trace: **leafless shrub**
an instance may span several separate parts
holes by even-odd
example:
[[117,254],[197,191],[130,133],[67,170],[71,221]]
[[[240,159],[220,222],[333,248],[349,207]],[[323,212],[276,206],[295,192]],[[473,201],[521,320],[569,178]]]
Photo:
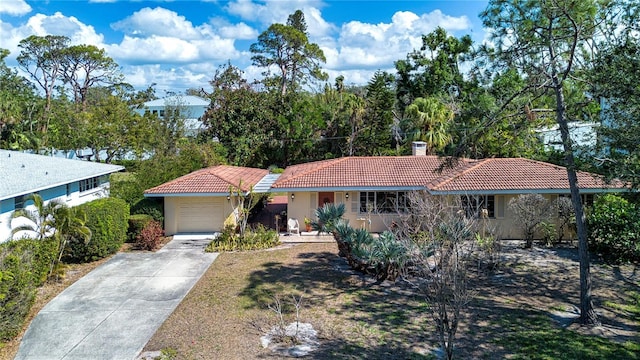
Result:
[[398,238],[403,239],[409,250],[410,256],[407,264],[405,279],[410,283],[425,297],[435,324],[440,344],[448,359],[452,359],[455,337],[460,320],[461,311],[473,297],[468,288],[468,279],[467,270],[474,247],[474,237],[478,227],[477,219],[466,217],[459,203],[454,200],[434,197],[425,192],[409,193],[409,208],[404,214],[400,214],[396,230]]
[[532,248],[536,229],[544,222],[549,219],[550,211],[549,201],[540,194],[523,194],[510,200],[508,205],[510,210],[516,215],[516,219],[522,227],[525,244],[525,248]]

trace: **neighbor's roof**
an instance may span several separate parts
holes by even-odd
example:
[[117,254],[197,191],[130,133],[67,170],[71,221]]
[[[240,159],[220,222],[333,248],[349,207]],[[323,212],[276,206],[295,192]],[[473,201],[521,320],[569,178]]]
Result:
[[[566,168],[548,163],[521,158],[492,158],[470,163],[454,172],[439,178],[430,183],[428,187],[431,193],[506,193],[541,192],[556,193],[569,191],[569,182]],[[580,171],[577,174],[579,188],[584,192],[617,191],[627,190],[621,181],[605,182],[602,176]]]
[[228,194],[231,186],[238,187],[243,191],[248,191],[269,173],[267,170],[243,167],[230,166],[226,165],[218,165],[193,172],[178,178],[145,191],[145,195],[150,196],[180,196],[197,195]]
[[113,173],[125,169],[121,166],[79,160],[75,160],[6,150],[0,150],[0,200],[6,199],[39,191],[85,179]]
[[171,96],[167,97],[146,102],[142,105],[145,107],[164,107],[168,105],[171,106],[209,106],[210,101],[196,96],[187,95],[183,96]]
[[[461,159],[454,167],[438,172],[443,160],[435,156],[382,156],[378,157],[349,157],[315,162],[288,167],[281,176],[273,185],[273,189],[283,191],[326,189],[361,189],[426,189],[433,193],[483,193],[487,194],[532,192],[568,192],[569,188],[566,168],[542,162],[519,158],[473,160]],[[600,176],[584,172],[578,172],[578,181],[581,189],[593,192],[607,190],[625,189],[621,182],[605,183]]]
[[[432,181],[442,176],[438,170],[442,162],[437,156],[375,156],[373,157],[347,157],[329,160],[314,162],[287,167],[281,176],[273,185],[274,189],[285,191],[296,189],[356,189],[399,188],[414,189],[423,188]],[[462,166],[471,160],[461,160]],[[446,169],[443,173],[450,173],[452,169]]]

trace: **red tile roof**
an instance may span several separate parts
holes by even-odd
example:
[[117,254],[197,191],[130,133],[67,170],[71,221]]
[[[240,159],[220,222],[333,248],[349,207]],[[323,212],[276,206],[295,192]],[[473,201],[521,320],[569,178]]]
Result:
[[247,191],[264,177],[269,171],[260,169],[222,165],[218,165],[193,172],[145,191],[145,194],[172,194],[195,193],[229,193],[230,186],[241,187],[241,191]]
[[[470,163],[465,167],[431,182],[428,187],[431,191],[438,192],[473,191],[547,190],[568,190],[569,186],[567,170],[563,167],[547,163],[521,158],[492,158]],[[607,184],[601,176],[585,172],[577,172],[579,187],[583,189],[623,188],[623,184],[617,181]]]
[[[463,159],[455,166],[440,173],[436,171],[441,165],[443,160],[435,156],[386,156],[384,157],[348,157],[302,164],[288,167],[272,187],[276,189],[349,188],[367,188],[384,187],[388,188],[415,187],[424,187],[435,192],[478,191],[569,190],[566,168],[542,162],[519,158],[473,160]],[[599,176],[584,172],[578,172],[578,182],[582,189],[623,188],[619,181],[607,185]]]
[[[283,188],[340,188],[355,187],[359,188],[374,187],[424,187],[432,181],[442,176],[437,170],[441,164],[441,159],[436,156],[376,156],[374,157],[347,157],[303,164],[287,167],[281,176],[273,185],[274,189]],[[465,164],[470,160],[463,160],[461,164]],[[453,171],[449,169],[445,173]]]

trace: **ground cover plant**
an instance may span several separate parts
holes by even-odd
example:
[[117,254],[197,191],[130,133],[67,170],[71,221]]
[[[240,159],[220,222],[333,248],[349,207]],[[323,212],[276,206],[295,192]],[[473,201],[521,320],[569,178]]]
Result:
[[[308,244],[258,251],[223,253],[149,342],[145,350],[176,349],[178,359],[226,358],[233,359],[282,358],[260,345],[261,330],[255,325],[273,323],[274,319],[269,307],[275,294],[284,297],[304,295],[305,303],[300,314],[301,321],[312,324],[318,332],[319,348],[306,357],[313,359],[432,359],[439,342],[425,301],[413,288],[402,281],[379,281],[349,268],[344,259],[339,257],[336,243]],[[522,249],[522,243],[505,242],[501,254],[501,265],[491,272],[472,271],[469,285],[475,295],[462,313],[456,343],[456,358],[493,359],[497,358],[538,359],[588,358],[597,359],[640,359],[638,310],[637,295],[640,291],[640,275],[637,267],[630,265],[611,266],[595,264],[593,270],[595,308],[601,313],[603,326],[590,329],[581,327],[572,321],[577,318],[578,290],[577,251],[573,249]]]

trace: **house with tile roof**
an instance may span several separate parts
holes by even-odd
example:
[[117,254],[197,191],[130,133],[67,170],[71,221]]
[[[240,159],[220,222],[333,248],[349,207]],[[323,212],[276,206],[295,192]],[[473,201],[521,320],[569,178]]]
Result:
[[[354,226],[360,226],[374,232],[384,231],[391,224],[399,209],[407,206],[407,192],[423,190],[434,196],[459,197],[469,214],[486,208],[490,223],[496,226],[503,238],[521,238],[521,230],[515,222],[516,218],[508,209],[509,200],[521,194],[539,193],[551,201],[561,196],[571,196],[566,168],[547,163],[520,158],[495,158],[478,160],[462,159],[452,167],[442,167],[442,159],[435,156],[420,155],[415,153],[411,156],[348,157],[291,166],[287,168],[271,188],[271,192],[286,192],[288,196],[288,216],[294,218],[313,218],[316,209],[326,203],[345,203],[345,218]],[[585,172],[578,172],[578,180],[583,201],[591,202],[595,194],[607,192],[620,192],[628,190],[621,182],[606,183],[601,177]]]
[[[234,211],[228,199],[230,185],[244,184],[243,191],[249,191],[250,186],[263,192],[286,194],[288,217],[297,219],[301,223],[304,218],[314,218],[315,210],[327,203],[344,203],[346,207],[345,218],[354,226],[364,227],[373,232],[380,232],[387,229],[400,208],[407,206],[407,194],[412,191],[425,191],[434,196],[459,197],[470,213],[486,208],[490,222],[496,225],[504,238],[521,238],[520,230],[508,208],[509,201],[520,194],[539,193],[551,201],[570,194],[566,168],[552,164],[521,158],[461,159],[452,167],[443,167],[441,158],[426,155],[417,142],[412,156],[389,156],[347,157],[307,163],[287,167],[282,174],[269,174],[267,170],[226,166],[218,166],[197,171],[146,191],[145,197],[165,197],[165,229],[168,234],[187,232],[209,232],[220,231],[226,218]],[[585,201],[592,201],[594,194],[626,191],[624,184],[617,182],[608,183],[594,174],[579,171],[578,176],[581,193]]]
[[108,196],[109,182],[109,174],[123,170],[121,166],[32,154],[6,150],[0,150],[0,243],[8,240],[11,236],[11,230],[17,226],[22,219],[12,219],[13,212],[17,209],[30,206],[26,198],[30,194],[37,193],[47,202],[56,199],[70,206],[75,206],[102,197]]
[[164,199],[165,234],[170,235],[178,233],[210,233],[222,230],[225,222],[237,209],[233,208],[235,203],[231,198],[231,189],[238,189],[242,192],[266,192],[270,187],[269,171],[252,168],[222,165],[218,165],[193,172],[145,191],[145,197],[160,197]]

